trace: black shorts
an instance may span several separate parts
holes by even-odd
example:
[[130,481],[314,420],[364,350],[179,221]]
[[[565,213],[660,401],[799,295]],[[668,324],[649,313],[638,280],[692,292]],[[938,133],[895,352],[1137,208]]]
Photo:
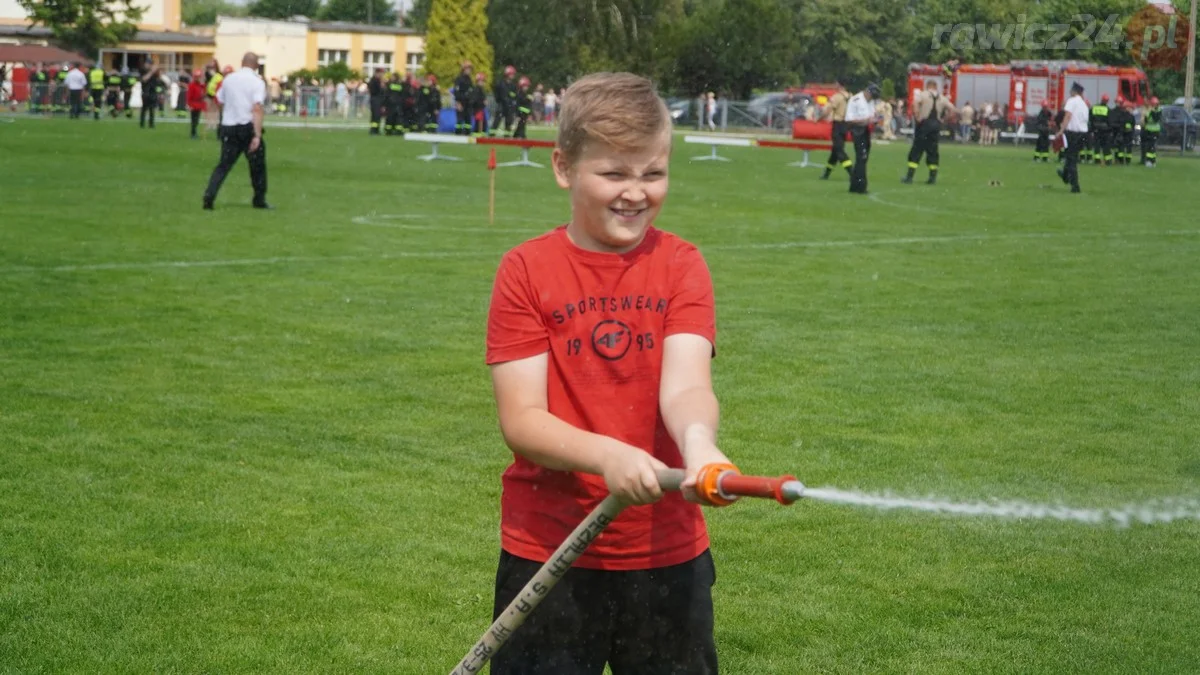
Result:
[[[491,675],[601,675],[607,662],[615,675],[715,675],[718,671],[713,629],[712,587],[715,582],[715,567],[709,550],[691,561],[670,567],[635,571],[607,571],[571,568],[492,659]],[[501,552],[496,579],[494,617],[498,617],[542,564]]]

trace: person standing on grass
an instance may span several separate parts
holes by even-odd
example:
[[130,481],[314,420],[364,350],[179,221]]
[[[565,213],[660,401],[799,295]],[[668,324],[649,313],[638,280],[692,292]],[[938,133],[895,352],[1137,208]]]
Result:
[[1064,107],[1063,123],[1059,135],[1061,141],[1065,141],[1064,154],[1065,166],[1056,171],[1065,184],[1070,185],[1072,194],[1081,192],[1079,184],[1078,165],[1081,151],[1088,131],[1089,117],[1088,104],[1083,100],[1084,87],[1076,81],[1071,88],[1071,95]]
[[142,72],[141,79],[142,91],[141,89],[142,105],[139,117],[139,126],[145,129],[147,117],[149,115],[149,125],[151,129],[155,128],[155,114],[159,104],[159,92],[162,85],[160,72],[160,68],[152,61],[148,61]]
[[[491,298],[486,347],[502,434],[515,459],[504,473],[501,503],[501,552],[496,579],[493,617],[498,616],[579,522],[610,493],[630,505],[605,530],[492,660],[492,675],[599,673],[608,663],[616,673],[717,673],[712,596],[715,572],[703,515],[695,502],[695,476],[702,466],[730,462],[717,446],[718,404],[710,382],[715,336],[713,285],[705,260],[695,246],[652,225],[667,195],[672,121],[650,80],[628,73],[600,73],[579,78],[567,92],[552,160],[556,182],[570,193],[571,221],[510,250],[500,261]],[[669,467],[684,467],[687,477],[682,492],[663,494],[655,471]]]
[[198,139],[198,126],[205,108],[205,88],[201,72],[198,68],[193,73],[192,79],[188,84],[186,92],[186,105],[190,112],[191,122],[191,128],[190,139]]
[[836,82],[838,89],[829,99],[820,120],[830,119],[832,124],[831,131],[831,153],[821,179],[828,180],[832,172],[836,167],[841,166],[850,174],[852,164],[844,148],[847,129],[845,122],[846,106],[850,96],[843,83],[840,79]]
[[212,174],[203,198],[203,209],[213,209],[216,196],[229,171],[241,155],[245,153],[249,166],[251,184],[254,191],[253,208],[272,209],[265,199],[267,188],[266,149],[263,139],[263,120],[266,97],[266,84],[257,73],[258,57],[254,52],[247,52],[243,58],[241,70],[225,76],[215,98],[220,106],[221,125],[219,136],[222,144],[220,159]]
[[880,95],[880,88],[875,84],[871,84],[864,90],[852,96],[846,106],[845,123],[851,134],[854,143],[855,157],[849,189],[850,193],[868,194],[867,164],[869,159],[871,141],[871,131],[870,127],[874,114],[874,109],[871,102]]
[[80,64],[76,62],[72,66],[64,78],[66,87],[68,91],[69,119],[79,119],[82,114],[83,106],[84,90],[87,85],[87,78],[80,69]]

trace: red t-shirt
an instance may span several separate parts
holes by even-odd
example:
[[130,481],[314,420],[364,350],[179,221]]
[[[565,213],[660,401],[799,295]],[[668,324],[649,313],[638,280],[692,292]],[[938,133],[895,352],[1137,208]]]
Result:
[[[703,257],[695,247],[676,236],[651,227],[639,247],[623,255],[586,251],[571,243],[563,226],[514,248],[503,257],[495,280],[488,321],[486,362],[490,365],[548,353],[548,412],[579,428],[606,435],[647,451],[671,467],[683,468],[682,456],[666,430],[658,408],[663,341],[669,335],[687,333],[703,336],[715,345],[715,316],[711,277]],[[506,552],[543,563],[608,492],[602,476],[546,469],[514,453],[514,461],[504,473],[501,506],[501,543]],[[578,567],[611,570],[649,569],[688,562],[708,548],[708,538],[701,510],[674,491],[653,505],[627,507],[576,562]]]

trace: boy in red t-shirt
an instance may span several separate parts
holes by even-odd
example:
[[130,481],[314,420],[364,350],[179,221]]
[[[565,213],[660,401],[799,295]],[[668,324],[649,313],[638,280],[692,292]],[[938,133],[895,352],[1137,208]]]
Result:
[[[630,505],[600,535],[492,661],[493,675],[600,674],[607,662],[617,674],[717,673],[711,589],[716,577],[704,521],[694,490],[696,472],[705,465],[729,462],[716,445],[718,403],[712,390],[710,365],[716,341],[712,282],[704,259],[693,245],[651,226],[666,197],[673,121],[650,81],[634,75],[606,73],[584,77],[570,87],[560,114],[557,146],[551,159],[559,186],[570,191],[571,222],[508,251],[498,269],[489,312],[486,359],[491,369],[501,429],[515,459],[502,476],[501,555],[496,582],[494,615],[498,615],[578,523],[610,492]],[[688,476],[681,493],[662,493],[655,470],[684,467]]]

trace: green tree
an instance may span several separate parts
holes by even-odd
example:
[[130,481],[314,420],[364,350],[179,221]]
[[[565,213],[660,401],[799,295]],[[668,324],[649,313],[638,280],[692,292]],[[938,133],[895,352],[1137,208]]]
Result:
[[245,6],[234,4],[225,0],[185,0],[182,4],[182,22],[188,26],[214,25],[218,16],[247,16],[247,10]]
[[426,31],[427,24],[433,0],[415,0],[410,8],[404,17],[404,25],[419,31]]
[[296,16],[315,18],[320,10],[320,0],[254,0],[248,6],[248,14],[252,16],[277,19],[286,19]]
[[345,62],[337,61],[317,68],[316,73],[317,79],[322,82],[340,83],[361,77],[360,73],[352,69]]
[[741,99],[748,99],[756,88],[776,88],[794,79],[794,71],[788,66],[795,61],[795,45],[792,28],[792,14],[781,0],[726,0],[703,6],[689,18],[677,39],[677,54],[673,67],[665,74],[689,94],[713,90]]
[[27,13],[31,24],[44,26],[51,31],[56,41],[69,48],[90,55],[95,55],[100,48],[112,46],[132,38],[137,32],[137,23],[142,17],[145,8],[135,6],[133,0],[17,0]]
[[914,34],[914,13],[910,3],[902,0],[792,0],[792,14],[798,43],[801,47],[793,67],[805,64],[808,81],[827,82],[840,78],[860,83],[884,77],[903,80],[914,41],[921,39]]
[[327,0],[318,13],[319,19],[327,21],[339,21],[368,24],[383,25],[394,25],[396,21],[396,11],[392,4],[386,0]]
[[476,67],[485,68],[493,62],[493,49],[487,38],[488,17],[487,12],[487,0],[433,0],[425,40],[425,56],[424,70],[435,75],[443,82],[450,83],[460,73],[462,60],[470,60]]

